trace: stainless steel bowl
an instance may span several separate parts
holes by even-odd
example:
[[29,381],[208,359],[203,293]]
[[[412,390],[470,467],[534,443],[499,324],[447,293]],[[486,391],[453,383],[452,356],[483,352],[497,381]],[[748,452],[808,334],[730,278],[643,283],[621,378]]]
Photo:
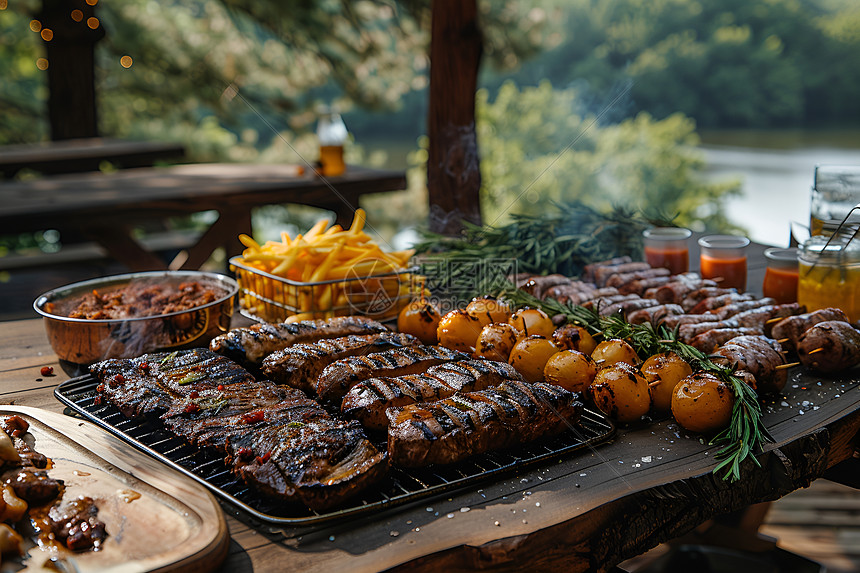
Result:
[[[43,294],[34,301],[34,309],[43,316],[49,342],[59,358],[77,364],[88,365],[103,359],[135,357],[148,352],[169,349],[173,350],[206,346],[213,338],[229,329],[238,289],[236,281],[224,275],[197,271],[156,271],[124,274],[88,280],[57,288]],[[95,290],[104,291],[115,289],[139,281],[148,284],[159,284],[195,281],[224,293],[214,301],[191,309],[152,316],[97,320],[65,317],[45,310],[47,304],[69,299]]]

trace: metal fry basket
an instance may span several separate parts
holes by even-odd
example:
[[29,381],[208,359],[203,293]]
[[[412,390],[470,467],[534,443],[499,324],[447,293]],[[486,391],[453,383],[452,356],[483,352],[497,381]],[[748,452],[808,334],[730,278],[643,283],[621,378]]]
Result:
[[343,279],[314,282],[299,282],[271,274],[245,264],[241,256],[230,258],[230,270],[235,272],[239,288],[240,313],[254,320],[266,322],[280,322],[292,317],[299,319],[321,319],[349,315],[362,315],[382,321],[396,319],[400,311],[412,300],[420,295],[423,282],[417,274],[417,267],[364,276],[356,276]]

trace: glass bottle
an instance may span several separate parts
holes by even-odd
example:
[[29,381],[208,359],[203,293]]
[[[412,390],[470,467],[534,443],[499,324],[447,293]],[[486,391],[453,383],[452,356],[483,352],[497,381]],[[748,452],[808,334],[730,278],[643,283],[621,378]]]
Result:
[[344,146],[348,137],[348,131],[339,113],[327,109],[321,115],[318,122],[316,131],[319,143],[320,174],[327,177],[342,175],[346,169],[344,158]]

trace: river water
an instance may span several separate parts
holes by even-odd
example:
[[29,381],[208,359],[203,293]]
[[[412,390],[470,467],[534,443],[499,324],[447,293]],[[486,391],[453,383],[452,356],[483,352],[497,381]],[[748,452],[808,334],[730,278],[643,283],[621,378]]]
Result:
[[808,233],[810,198],[814,169],[817,164],[860,165],[860,132],[841,132],[837,135],[809,134],[803,137],[787,137],[777,132],[751,137],[749,133],[736,133],[726,132],[716,136],[704,134],[702,149],[707,163],[706,176],[712,179],[737,178],[742,181],[742,195],[728,199],[726,204],[728,217],[734,222],[747,230],[750,238],[758,242],[782,246],[788,245],[793,222],[795,235],[802,239]]

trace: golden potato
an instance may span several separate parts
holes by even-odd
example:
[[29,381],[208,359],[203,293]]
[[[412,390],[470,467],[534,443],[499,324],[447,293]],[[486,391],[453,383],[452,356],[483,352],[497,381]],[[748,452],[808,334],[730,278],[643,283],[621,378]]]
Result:
[[475,355],[483,358],[507,362],[513,348],[516,344],[519,338],[516,329],[508,323],[501,322],[489,324],[482,329],[477,341]]
[[466,312],[473,316],[479,317],[484,324],[498,323],[507,322],[511,315],[511,309],[509,304],[490,295],[474,298],[466,307]]
[[434,304],[429,301],[423,299],[413,301],[404,307],[398,315],[397,326],[399,331],[405,333],[410,334],[418,338],[423,344],[432,345],[437,343],[437,331],[441,316],[440,312]]
[[578,351],[588,355],[591,355],[597,345],[597,343],[589,332],[583,327],[572,324],[567,324],[556,329],[553,334],[552,338],[556,345],[562,349],[569,349]]
[[508,322],[517,329],[521,336],[539,335],[545,338],[551,338],[555,328],[550,317],[543,310],[532,308],[522,308],[513,313]]
[[478,319],[469,315],[464,309],[456,309],[449,312],[440,319],[437,330],[438,344],[450,349],[473,353],[480,333],[483,327]]
[[548,382],[558,385],[570,391],[582,392],[591,384],[595,377],[597,369],[592,359],[585,353],[570,349],[560,351],[549,358],[544,369],[544,379]]
[[674,352],[667,352],[654,355],[644,361],[640,369],[651,389],[652,402],[656,411],[663,413],[670,413],[672,396],[676,385],[684,378],[692,374],[692,367]]
[[508,361],[523,377],[527,382],[537,382],[543,379],[545,365],[552,355],[557,353],[558,349],[552,341],[539,335],[531,335],[518,341],[513,348]]
[[623,362],[635,367],[639,362],[638,355],[629,343],[620,339],[604,340],[598,344],[590,355],[600,369]]
[[730,423],[735,396],[730,385],[711,374],[703,372],[699,372],[684,378],[676,387],[673,393],[671,404],[671,410],[674,417],[681,426],[690,431],[704,433],[712,433],[723,429]]
[[625,362],[619,362],[612,366],[599,370],[587,391],[596,407],[611,418],[622,423],[628,423],[637,421],[650,410],[651,403],[650,390],[645,379],[636,368]]

